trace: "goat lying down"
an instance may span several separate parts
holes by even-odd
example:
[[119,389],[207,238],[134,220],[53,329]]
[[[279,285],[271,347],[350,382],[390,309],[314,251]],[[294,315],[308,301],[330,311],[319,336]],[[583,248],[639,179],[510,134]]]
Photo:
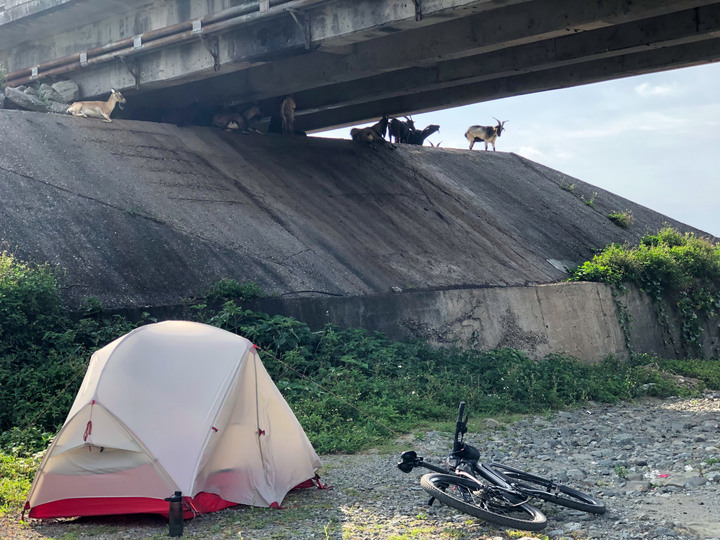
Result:
[[248,133],[252,131],[257,131],[257,124],[263,117],[261,110],[256,106],[252,106],[240,114],[231,112],[225,112],[214,115],[212,122],[212,126],[229,131],[239,131],[244,133]]
[[112,122],[110,116],[115,108],[116,104],[125,104],[126,100],[119,91],[112,89],[108,101],[81,101],[72,103],[66,110],[66,113],[76,116],[88,118],[98,118],[105,122]]
[[[374,148],[375,142],[387,143],[385,136],[387,131],[389,119],[388,115],[384,115],[377,123],[370,127],[362,128],[353,128],[350,132],[352,140],[362,142],[369,143]],[[395,148],[394,145],[390,144],[391,148]]]
[[482,126],[474,125],[469,127],[465,134],[466,139],[468,140],[470,144],[469,149],[472,150],[475,142],[485,142],[485,150],[488,150],[488,144],[492,144],[493,150],[494,152],[496,150],[495,143],[497,139],[501,134],[504,129],[504,125],[507,121],[501,121],[496,118],[494,119],[499,123],[495,126]]

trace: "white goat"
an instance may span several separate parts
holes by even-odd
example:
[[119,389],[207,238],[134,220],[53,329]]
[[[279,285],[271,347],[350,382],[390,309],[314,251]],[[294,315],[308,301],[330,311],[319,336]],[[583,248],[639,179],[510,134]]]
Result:
[[504,129],[504,125],[507,121],[501,121],[496,118],[494,119],[498,122],[497,126],[482,126],[474,125],[469,127],[465,134],[466,139],[470,142],[470,150],[472,150],[474,143],[481,141],[485,143],[485,150],[488,150],[488,143],[492,144],[493,149],[495,152],[495,143],[497,139],[501,134]]
[[67,114],[71,114],[75,116],[97,118],[101,119],[105,122],[112,122],[110,117],[117,103],[122,104],[126,103],[125,99],[119,91],[111,89],[111,95],[107,101],[85,101],[75,102],[70,105],[66,111]]

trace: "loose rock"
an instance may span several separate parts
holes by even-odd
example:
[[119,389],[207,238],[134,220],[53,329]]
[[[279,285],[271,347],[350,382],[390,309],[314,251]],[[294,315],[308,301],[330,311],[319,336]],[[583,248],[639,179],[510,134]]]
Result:
[[[413,443],[403,442],[396,452],[322,456],[321,480],[333,487],[329,490],[308,489],[291,492],[283,503],[284,511],[243,507],[235,507],[186,521],[183,536],[194,538],[296,539],[319,538],[325,539],[456,538],[494,540],[522,537],[527,540],[540,538],[598,540],[661,539],[701,540],[720,539],[720,452],[715,444],[697,443],[695,437],[715,421],[720,411],[720,396],[710,395],[698,400],[649,400],[633,404],[595,405],[551,416],[533,417],[468,434],[466,441],[479,448],[483,461],[500,461],[554,478],[600,498],[606,505],[607,513],[597,516],[548,504],[536,504],[548,517],[548,526],[542,533],[521,535],[468,516],[436,503],[428,507],[429,497],[419,485],[423,469],[404,474],[395,467],[401,451],[412,448],[428,460],[440,464],[452,447],[452,434],[432,431],[420,435]],[[0,518],[0,538],[37,539],[49,537],[90,537],[101,540],[166,536],[167,523],[160,517],[126,516],[43,522],[32,519],[25,527],[13,519]],[[669,426],[683,425],[677,432]]]

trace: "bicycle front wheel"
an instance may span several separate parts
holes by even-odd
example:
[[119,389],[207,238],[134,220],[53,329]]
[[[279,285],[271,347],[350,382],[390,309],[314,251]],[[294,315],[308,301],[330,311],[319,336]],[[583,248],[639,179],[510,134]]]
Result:
[[509,483],[519,491],[531,497],[535,497],[552,503],[590,513],[597,514],[603,514],[606,510],[605,505],[590,495],[584,493],[567,486],[559,484],[551,480],[504,465],[497,463],[483,464],[500,475],[510,479]]
[[445,504],[467,514],[502,526],[531,531],[540,531],[546,526],[546,516],[529,504],[512,502],[501,490],[493,486],[480,486],[473,480],[456,475],[435,473],[430,473],[421,477],[421,486],[433,497]]

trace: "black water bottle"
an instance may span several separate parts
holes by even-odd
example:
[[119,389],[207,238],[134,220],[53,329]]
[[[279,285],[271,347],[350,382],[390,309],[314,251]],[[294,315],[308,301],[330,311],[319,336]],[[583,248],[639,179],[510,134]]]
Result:
[[181,491],[175,491],[174,495],[164,500],[169,501],[169,537],[178,537],[182,536],[183,528],[183,513],[182,495]]

